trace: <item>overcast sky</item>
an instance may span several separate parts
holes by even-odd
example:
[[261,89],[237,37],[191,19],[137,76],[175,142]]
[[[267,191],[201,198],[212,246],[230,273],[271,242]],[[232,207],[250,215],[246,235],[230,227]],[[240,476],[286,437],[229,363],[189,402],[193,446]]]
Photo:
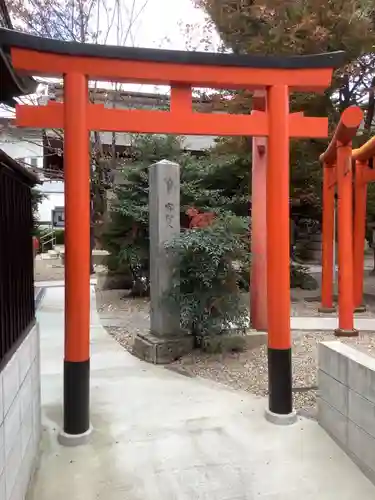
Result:
[[[193,43],[193,48],[203,50],[203,45],[199,46],[199,41],[202,36],[206,23],[206,16],[204,12],[194,6],[194,0],[99,0],[99,23],[97,23],[96,10],[91,17],[91,30],[96,32],[98,24],[100,33],[98,43],[157,48],[166,48],[182,50],[186,50],[186,24],[194,27],[192,35]],[[215,51],[219,40],[217,36],[213,36],[209,50]]]
[[[99,43],[103,43],[103,36],[107,37],[106,44],[169,49],[182,50],[206,50],[199,42],[204,34],[205,20],[205,13],[201,10],[196,8],[192,0],[117,0],[117,5],[120,5],[120,17],[116,16],[111,28],[108,32],[108,14],[103,10],[100,14],[100,29],[103,34]],[[165,92],[168,88],[135,84],[133,85],[124,85],[124,89],[150,92],[154,91]],[[219,43],[219,37],[214,34],[211,39],[212,43],[208,50],[215,51]],[[191,37],[186,36],[186,25],[192,26]],[[137,19],[132,24],[131,30],[128,32],[129,21],[132,17]],[[101,0],[109,5],[116,0]],[[124,33],[129,33],[125,42]],[[112,85],[103,83],[104,88]],[[96,20],[93,18],[93,26],[96,26]],[[0,115],[5,115],[0,109]],[[187,44],[189,37],[191,44]]]
[[[115,19],[109,31],[106,43],[116,45],[122,45],[180,50],[207,50],[207,48],[200,41],[204,36],[206,23],[206,15],[202,10],[195,7],[193,0],[117,0],[117,5],[121,5],[119,23],[117,13]],[[220,41],[218,36],[214,33],[210,39],[211,43],[208,50],[215,52]],[[151,86],[125,85],[130,90],[136,90],[151,91],[155,89]],[[108,30],[105,25],[109,25],[104,11],[101,15],[101,31],[105,34]],[[186,25],[190,26],[190,36],[186,33]],[[158,91],[165,91],[165,88],[159,87]],[[102,0],[107,3],[112,0]],[[130,22],[130,18],[136,21]]]
[[[203,27],[205,23],[205,15],[201,10],[194,7],[192,0],[120,0],[122,15],[122,21],[123,31],[129,23],[128,21],[131,16],[132,6],[133,8],[133,18],[138,15],[136,22],[132,30],[133,39],[128,38],[127,45],[132,45],[134,41],[136,46],[181,49],[185,49],[185,38],[180,25],[193,24]],[[109,43],[116,43],[116,27],[110,32]]]

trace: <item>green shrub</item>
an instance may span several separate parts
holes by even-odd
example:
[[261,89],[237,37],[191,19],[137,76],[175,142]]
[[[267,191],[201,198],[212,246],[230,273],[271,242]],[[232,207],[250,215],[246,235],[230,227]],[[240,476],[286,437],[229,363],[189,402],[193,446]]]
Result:
[[167,297],[170,306],[179,309],[182,328],[200,339],[208,335],[217,335],[228,331],[231,323],[235,323],[240,328],[246,328],[248,311],[243,301],[239,284],[242,267],[238,263],[247,261],[249,256],[248,249],[249,236],[248,231],[248,219],[234,216],[228,216],[216,220],[212,226],[186,230],[166,246],[171,253],[171,258],[175,259],[175,265],[172,280],[172,285]]
[[187,209],[194,207],[205,212],[224,213],[247,214],[249,210],[249,154],[239,162],[235,156],[228,154],[205,155],[199,158],[192,154],[184,152],[178,137],[151,135],[133,136],[132,155],[121,170],[121,180],[113,190],[114,196],[109,208],[109,221],[101,235],[102,246],[112,255],[107,264],[111,270],[121,272],[123,268],[130,269],[135,283],[148,278],[149,261],[149,224],[148,203],[149,186],[148,169],[154,163],[164,159],[176,162],[180,165],[180,223],[182,228],[189,226],[189,219],[186,213]]
[[65,232],[64,229],[59,229],[55,230],[55,244],[58,245],[64,245],[65,236]]
[[32,208],[33,226],[33,236],[39,236],[39,220],[38,213],[39,205],[41,204],[43,200],[47,198],[48,197],[44,194],[38,189],[34,187],[34,188],[31,189],[31,204]]

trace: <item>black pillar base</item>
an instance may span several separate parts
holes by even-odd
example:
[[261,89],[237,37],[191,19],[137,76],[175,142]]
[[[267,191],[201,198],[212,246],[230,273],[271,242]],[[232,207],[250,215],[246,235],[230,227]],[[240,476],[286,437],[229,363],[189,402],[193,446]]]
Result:
[[367,308],[365,304],[361,304],[361,305],[355,307],[354,310],[355,313],[361,313],[366,312]]
[[328,307],[322,306],[318,308],[318,312],[326,314],[331,313],[335,313],[336,311],[336,307]]
[[63,429],[65,434],[72,435],[80,435],[86,433],[90,428],[90,413],[89,409],[90,403],[90,360],[80,362],[76,362],[64,361],[64,424]]
[[349,330],[338,328],[336,330],[335,328],[334,335],[337,337],[356,337],[359,335],[359,331],[356,329],[351,329]]
[[269,391],[269,409],[273,414],[284,415],[293,413],[292,382],[292,364],[291,349],[274,349],[268,346],[268,369]]

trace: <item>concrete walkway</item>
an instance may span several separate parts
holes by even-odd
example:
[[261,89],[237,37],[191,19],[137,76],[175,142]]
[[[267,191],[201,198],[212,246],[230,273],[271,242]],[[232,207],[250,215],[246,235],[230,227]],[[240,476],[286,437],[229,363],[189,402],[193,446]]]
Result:
[[109,337],[100,324],[92,301],[92,423],[95,429],[90,444],[77,448],[64,448],[57,444],[56,437],[61,424],[63,333],[63,288],[48,288],[38,315],[41,328],[43,423],[44,421],[43,455],[30,500],[294,500],[350,500],[357,498],[368,500],[375,498],[375,488],[349,459],[314,421],[300,418],[297,424],[285,428],[272,425],[262,417],[266,401],[210,382],[185,377],[163,368],[146,364],[134,358]]
[[[42,288],[63,287],[65,286],[65,280],[51,280],[47,281],[35,281],[34,283],[35,287]],[[96,276],[90,278],[90,284],[92,285],[96,285],[97,283],[97,278]]]

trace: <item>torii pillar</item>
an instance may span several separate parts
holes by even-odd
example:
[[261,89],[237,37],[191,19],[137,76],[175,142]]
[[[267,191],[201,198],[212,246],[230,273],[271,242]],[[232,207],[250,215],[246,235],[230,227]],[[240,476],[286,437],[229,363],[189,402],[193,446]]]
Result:
[[66,245],[65,268],[65,341],[64,366],[64,424],[59,436],[60,443],[66,445],[77,445],[86,442],[91,432],[89,407],[90,363],[90,208],[90,164],[87,110],[88,102],[88,81],[85,74],[76,72],[64,74],[64,159],[65,197],[65,239]]
[[290,177],[289,152],[290,131],[289,120],[289,90],[286,85],[279,84],[268,87],[267,96],[267,113],[269,126],[268,149],[267,180],[267,287],[268,313],[268,359],[269,381],[269,408],[266,412],[266,418],[271,421],[290,423],[296,421],[296,414],[293,409],[292,390],[292,368],[290,322],[290,233],[289,210],[289,181]]
[[353,239],[354,279],[354,302],[355,312],[362,312],[366,311],[366,307],[363,301],[364,275],[364,261],[366,234],[367,189],[367,184],[365,178],[368,167],[368,161],[356,161],[354,174],[354,216]]
[[[263,137],[253,137],[252,142],[252,159],[251,220],[251,267],[250,290],[250,316],[252,327],[260,331],[267,331],[267,233],[266,229],[267,223],[266,217],[267,209],[266,203],[267,197],[267,138]],[[253,95],[253,112],[266,110],[266,93],[262,91],[255,91]]]

